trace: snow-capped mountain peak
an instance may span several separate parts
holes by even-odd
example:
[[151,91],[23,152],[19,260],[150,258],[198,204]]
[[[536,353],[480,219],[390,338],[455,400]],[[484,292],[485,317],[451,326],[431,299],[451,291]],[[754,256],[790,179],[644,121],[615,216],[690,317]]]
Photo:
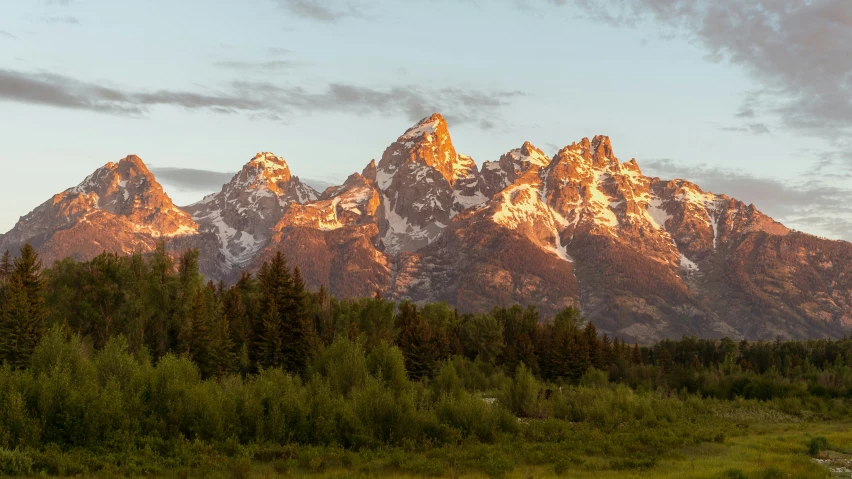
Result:
[[285,159],[268,152],[261,152],[252,157],[233,178],[217,193],[209,195],[199,202],[185,208],[199,224],[201,231],[215,235],[218,249],[222,259],[222,274],[227,275],[246,264],[268,240],[271,229],[278,221],[291,203],[302,203],[318,200],[319,193],[292,175]]
[[339,185],[318,193],[293,176],[284,159],[266,151],[253,156],[221,190],[186,208],[192,217],[174,207],[139,157],[131,156],[100,168],[78,185],[59,194],[21,219],[14,229],[0,238],[0,251],[31,242],[48,262],[68,256],[86,260],[104,252],[150,251],[163,239],[172,250],[199,248],[202,273],[213,279],[235,280],[241,271],[254,269],[276,252],[284,252],[312,289],[324,285],[338,297],[371,295],[378,290],[391,300],[446,301],[464,312],[480,311],[496,304],[536,304],[546,316],[576,305],[603,330],[623,338],[647,341],[687,334],[766,338],[847,333],[852,324],[852,282],[849,277],[852,244],[825,240],[789,230],[748,204],[705,191],[687,180],[664,180],[645,176],[636,161],[619,162],[607,136],[586,138],[562,148],[551,158],[527,141],[478,169],[472,158],[456,153],[444,118],[435,114],[407,129],[380,157]]

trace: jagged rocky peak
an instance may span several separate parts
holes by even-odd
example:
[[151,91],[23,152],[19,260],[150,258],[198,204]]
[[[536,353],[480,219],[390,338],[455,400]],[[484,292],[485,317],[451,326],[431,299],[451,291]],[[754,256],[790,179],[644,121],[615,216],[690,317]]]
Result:
[[282,190],[287,183],[291,181],[292,177],[289,167],[284,159],[270,152],[259,152],[249,162],[245,164],[238,176],[240,182],[248,188],[265,188],[275,192]]
[[[261,152],[252,157],[220,192],[209,195],[199,202],[185,208],[199,224],[201,231],[216,239],[215,249],[219,250],[221,261],[215,274],[227,277],[250,262],[253,257],[268,241],[273,227],[292,203],[304,203],[317,200],[319,193],[292,175],[289,167],[284,159],[270,152]],[[216,269],[211,266],[206,270],[211,271]]]
[[135,251],[145,251],[152,247],[158,238],[190,235],[197,231],[198,226],[188,214],[176,207],[139,157],[131,154],[117,163],[111,162],[96,170],[76,186],[57,194],[20,219],[13,229],[3,236],[0,248],[14,250],[28,242],[40,249],[47,263],[68,256],[84,260],[104,251],[127,253]]
[[98,169],[79,184],[54,197],[54,203],[65,202],[72,204],[86,204],[88,208],[106,211],[113,214],[127,217],[142,229],[148,231],[155,236],[170,236],[192,232],[196,229],[195,223],[189,216],[174,206],[171,200],[141,159],[135,155],[129,155],[116,163],[110,162]]
[[385,150],[377,169],[379,185],[383,190],[388,186],[391,178],[404,164],[412,162],[421,162],[427,166],[436,170],[452,185],[457,179],[467,177],[472,161],[469,157],[461,156],[457,153],[453,145],[445,119],[440,114],[436,113],[423,119],[410,128]]
[[361,174],[365,178],[371,181],[376,181],[376,177],[377,167],[375,159],[372,159],[368,165],[364,169]]
[[481,191],[489,198],[504,188],[515,182],[515,180],[533,168],[539,169],[547,167],[552,160],[538,148],[526,140],[521,147],[511,150],[503,155],[498,161],[494,162],[487,161],[483,163],[481,171],[482,184]]
[[404,251],[415,251],[433,242],[441,233],[456,213],[471,205],[481,203],[485,199],[478,190],[479,174],[471,158],[458,154],[453,146],[446,122],[442,116],[437,113],[425,118],[409,129],[386,149],[376,169],[376,184],[381,191],[383,208],[379,210],[381,241],[386,252],[393,254]]
[[272,203],[272,200],[263,200],[263,198],[274,198],[282,207],[292,202],[302,203],[316,200],[320,194],[311,187],[301,182],[298,177],[292,175],[289,167],[284,159],[270,152],[260,152],[247,162],[229,183],[225,184],[220,192],[209,195],[200,202],[188,207],[192,211],[198,210],[202,205],[213,203],[219,203],[220,208],[226,203],[240,204],[244,209],[249,204],[253,205],[259,202]]

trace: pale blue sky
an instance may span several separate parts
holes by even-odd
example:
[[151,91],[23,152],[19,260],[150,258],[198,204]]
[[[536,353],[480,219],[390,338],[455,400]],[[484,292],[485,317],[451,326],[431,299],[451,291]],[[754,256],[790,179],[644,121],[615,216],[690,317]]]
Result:
[[[746,18],[735,1],[627,0],[622,11],[603,10],[597,0],[416,1],[300,0],[137,1],[125,0],[0,1],[0,231],[11,229],[17,218],[106,163],[136,153],[150,166],[235,172],[259,150],[284,156],[297,176],[340,181],[369,162],[419,117],[438,110],[449,118],[455,147],[480,164],[530,140],[548,154],[587,135],[608,134],[623,162],[635,156],[646,173],[685,176],[708,189],[749,201],[793,227],[826,236],[852,239],[852,214],[842,203],[849,198],[850,149],[846,140],[852,118],[842,100],[815,105],[813,98],[843,97],[852,90],[852,37],[819,38],[814,35],[851,25],[852,1],[824,0],[779,14],[766,6],[775,0],[755,0]],[[208,192],[162,181],[177,204],[189,204]]]

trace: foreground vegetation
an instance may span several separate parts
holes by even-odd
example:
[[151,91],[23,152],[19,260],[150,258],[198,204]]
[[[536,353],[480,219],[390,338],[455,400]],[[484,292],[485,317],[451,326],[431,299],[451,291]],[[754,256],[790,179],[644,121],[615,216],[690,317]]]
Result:
[[305,291],[297,271],[290,271],[280,256],[232,288],[202,283],[190,251],[174,264],[162,250],[150,258],[103,256],[85,264],[64,260],[43,273],[33,250],[25,248],[19,259],[0,263],[0,476],[53,475],[213,477],[712,477],[723,478],[828,477],[828,468],[813,459],[842,461],[852,438],[848,428],[852,401],[852,344],[851,340],[755,343],[686,338],[641,348],[602,336],[572,308],[543,321],[533,308],[496,308],[487,314],[460,315],[445,305],[394,304],[379,297],[344,301]]

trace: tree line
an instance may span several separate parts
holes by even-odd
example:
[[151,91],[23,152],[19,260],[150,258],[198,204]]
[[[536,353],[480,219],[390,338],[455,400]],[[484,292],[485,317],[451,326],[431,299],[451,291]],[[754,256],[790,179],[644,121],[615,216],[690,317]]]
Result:
[[[382,343],[398,346],[404,355],[407,374],[415,380],[433,377],[444,361],[457,356],[502,367],[511,376],[521,363],[542,380],[576,382],[591,368],[610,372],[614,379],[626,379],[637,366],[655,365],[672,387],[694,388],[694,373],[726,370],[793,377],[852,364],[850,340],[828,340],[757,342],[687,338],[639,347],[602,334],[574,308],[565,309],[552,318],[542,318],[534,306],[496,307],[484,314],[462,314],[442,302],[419,306],[409,302],[394,303],[381,298],[335,299],[324,290],[307,291],[299,269],[290,267],[279,252],[254,275],[245,272],[233,286],[205,281],[198,269],[198,252],[194,249],[172,257],[162,245],[150,256],[103,254],[90,261],[61,260],[45,271],[34,249],[27,244],[14,259],[7,251],[0,261],[0,361],[14,368],[23,368],[49,326],[58,325],[90,342],[94,350],[102,349],[112,337],[126,337],[130,353],[150,355],[155,363],[167,354],[184,355],[196,362],[203,378],[253,374],[263,369],[280,368],[291,374],[303,374],[315,355],[341,337],[362,343],[368,351]],[[828,393],[841,395],[839,382],[825,379],[819,384]]]

